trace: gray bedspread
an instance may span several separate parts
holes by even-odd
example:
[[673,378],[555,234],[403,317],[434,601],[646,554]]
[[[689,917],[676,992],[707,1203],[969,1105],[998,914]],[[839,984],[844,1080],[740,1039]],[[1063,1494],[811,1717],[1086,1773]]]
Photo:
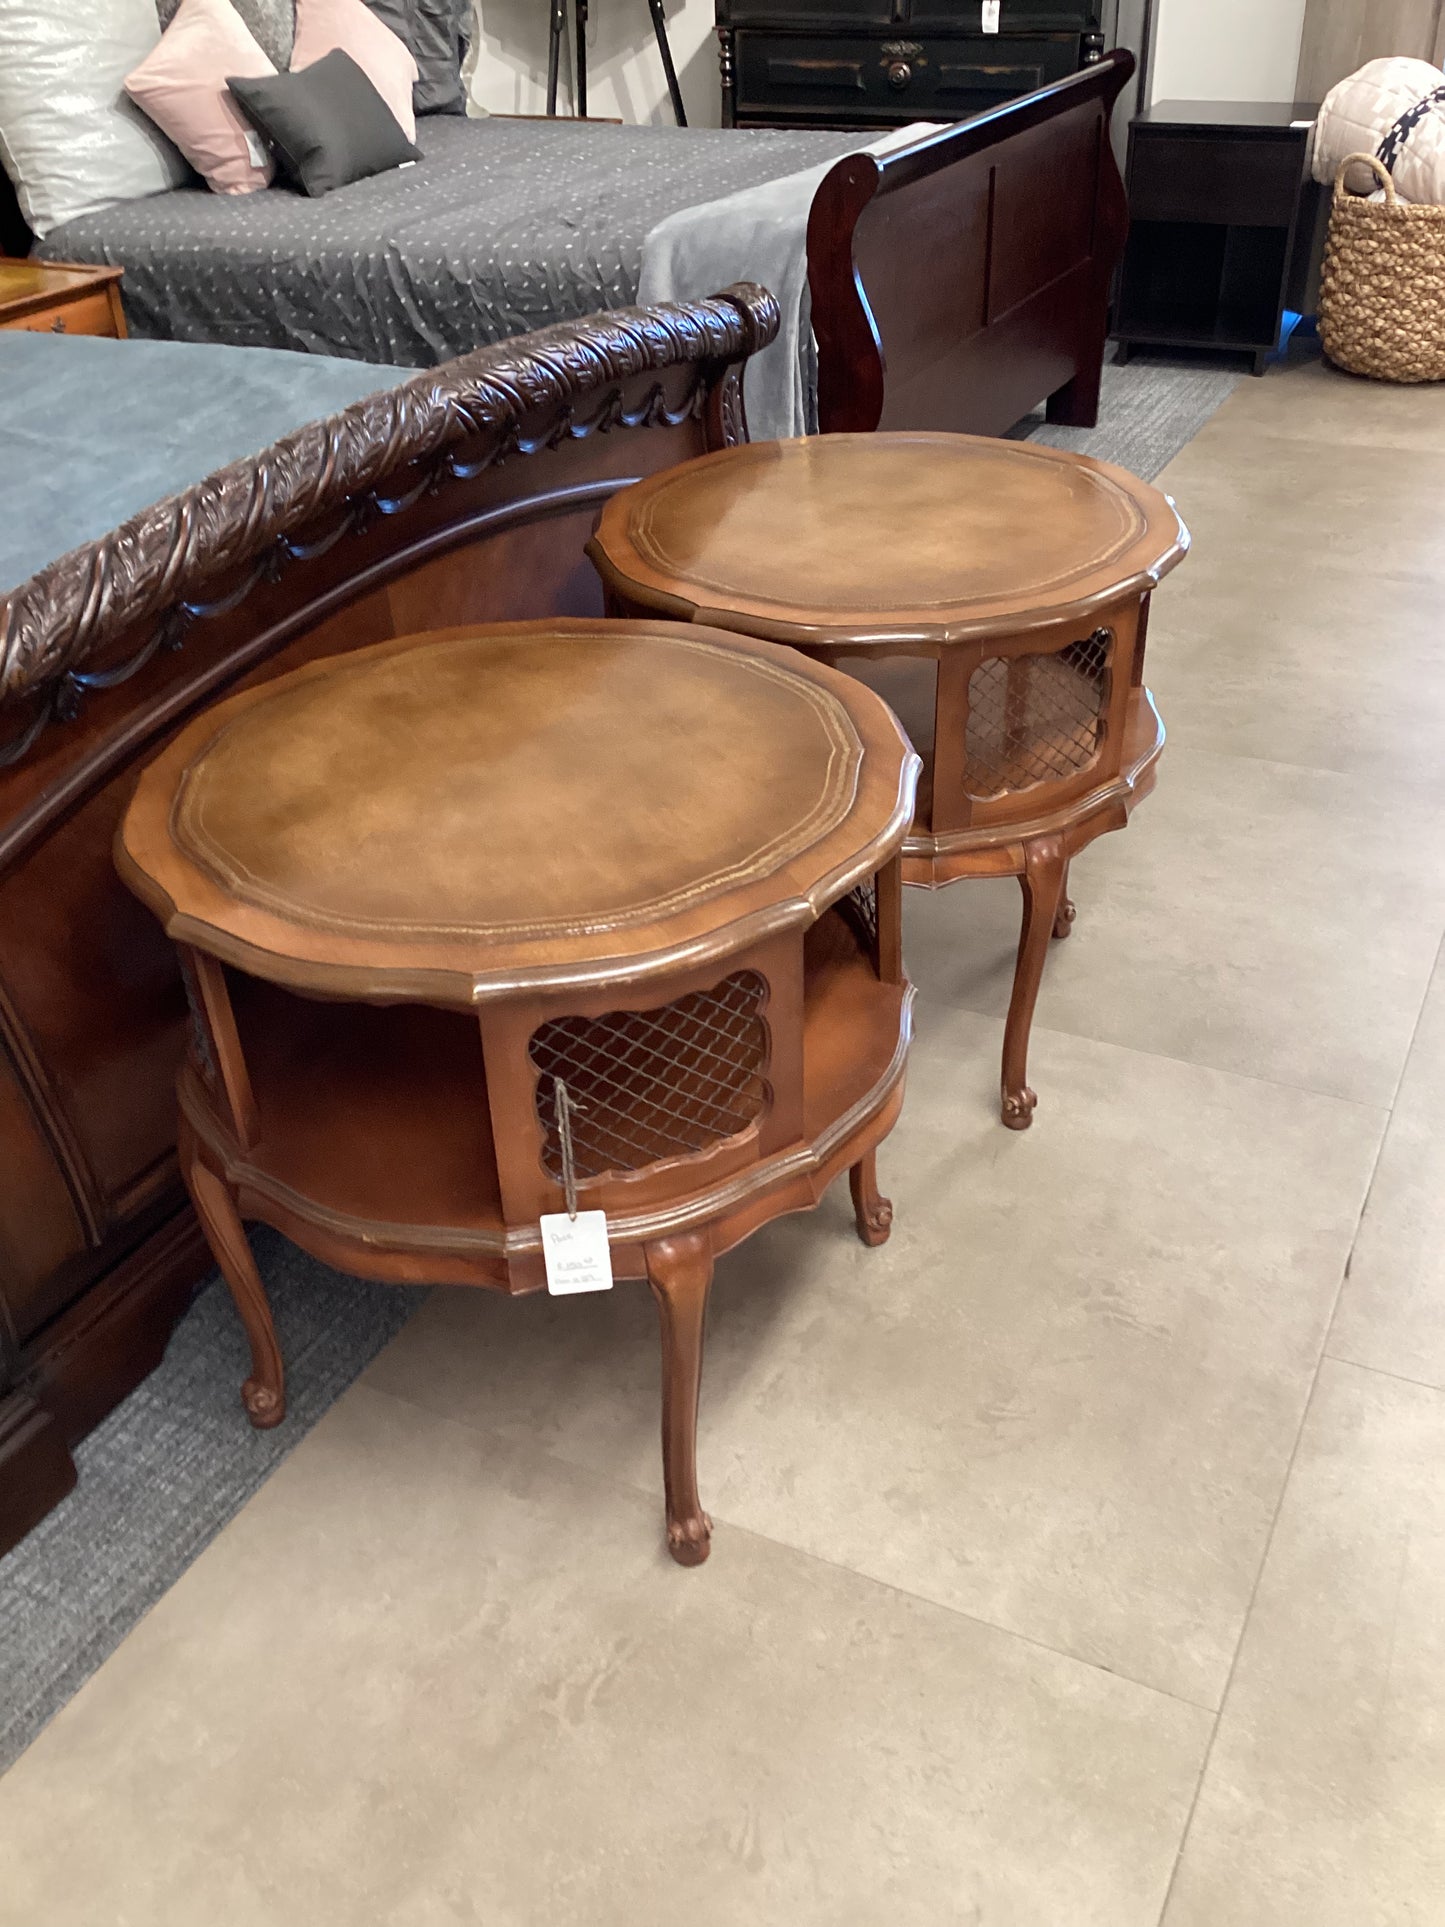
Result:
[[0,331],[0,595],[82,543],[101,537],[132,515],[311,421],[323,419],[365,395],[405,380],[411,371],[315,356],[235,348]]
[[830,160],[859,145],[856,133],[684,129],[428,117],[418,126],[419,164],[352,184],[316,202],[276,188],[240,198],[183,189],[106,209],[53,230],[40,251],[49,257],[124,266],[124,303],[132,331],[141,336],[285,348],[419,367],[549,324],[636,300],[644,236],[676,211]]

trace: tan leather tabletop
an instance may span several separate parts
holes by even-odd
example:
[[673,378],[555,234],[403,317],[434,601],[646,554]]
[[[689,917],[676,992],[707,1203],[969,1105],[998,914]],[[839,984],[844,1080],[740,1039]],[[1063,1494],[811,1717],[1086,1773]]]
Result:
[[1135,584],[1145,588],[1183,555],[1188,539],[1168,497],[1113,466],[1027,443],[947,434],[826,435],[733,447],[659,472],[610,499],[590,551],[605,579],[627,598],[664,612],[791,641],[834,635],[950,639],[1077,614]]
[[[888,831],[912,796],[909,752],[885,707],[860,685],[774,647],[671,624],[554,622],[411,637],[319,662],[231,699],[197,720],[145,774],[120,836],[121,867],[162,913],[208,927],[204,945],[239,962],[248,946],[297,963],[466,972],[465,1001],[513,971],[644,954],[799,897]],[[305,969],[262,972],[303,981]]]

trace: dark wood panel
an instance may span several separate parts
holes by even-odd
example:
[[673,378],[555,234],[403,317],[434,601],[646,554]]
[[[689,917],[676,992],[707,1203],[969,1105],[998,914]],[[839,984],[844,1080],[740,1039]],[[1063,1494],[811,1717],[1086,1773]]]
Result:
[[1105,54],[1104,0],[1003,0],[994,31],[985,31],[979,0],[716,0],[724,125],[888,126],[921,117],[963,119],[1029,93],[1097,61]]
[[77,1473],[64,1434],[56,1418],[26,1394],[0,1395],[0,1552],[13,1546],[74,1488]]
[[1134,63],[1122,52],[1045,90],[890,155],[852,155],[836,165],[816,194],[809,226],[810,279],[820,352],[819,413],[824,429],[933,428],[1000,434],[1047,396],[1051,419],[1086,426],[1096,420],[1110,286],[1122,249],[1128,219],[1123,187],[1109,142],[1109,115]]
[[[1112,152],[1097,123],[1080,116],[1062,127],[1031,130],[1001,154],[995,171],[989,319],[999,321],[1036,293],[1085,264],[1093,254],[1095,214],[1103,166],[1112,166]],[[1049,191],[1041,196],[1037,188],[1041,172],[1048,172]]]
[[917,35],[914,29],[894,29],[874,35],[740,31],[737,37],[738,111],[818,112],[831,105],[880,117],[959,116],[1015,98],[1074,71],[1078,64],[1078,37],[1037,37],[1030,42],[981,36],[963,40]]
[[1165,133],[1138,129],[1130,171],[1130,206],[1133,219],[1214,221],[1222,225],[1291,225],[1302,178],[1304,143],[1302,136],[1237,138]]

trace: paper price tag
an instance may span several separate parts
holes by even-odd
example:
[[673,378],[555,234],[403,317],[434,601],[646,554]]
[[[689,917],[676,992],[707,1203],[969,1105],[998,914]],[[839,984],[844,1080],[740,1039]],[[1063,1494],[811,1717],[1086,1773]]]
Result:
[[246,129],[243,134],[250,162],[253,167],[261,169],[267,165],[269,158],[268,150],[258,134],[254,130]]
[[612,1289],[613,1283],[605,1212],[591,1209],[570,1217],[566,1212],[542,1215],[539,1219],[548,1289],[551,1295],[566,1295]]
[[1000,31],[1001,0],[982,0],[981,15],[981,31],[986,34],[997,35]]

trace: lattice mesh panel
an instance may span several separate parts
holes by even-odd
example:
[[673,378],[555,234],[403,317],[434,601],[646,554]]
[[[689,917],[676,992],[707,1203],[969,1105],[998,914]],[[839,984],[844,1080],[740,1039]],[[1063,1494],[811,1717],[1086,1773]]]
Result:
[[1109,701],[1113,632],[1101,630],[1055,654],[1030,654],[1007,659],[995,657],[982,660],[970,678],[965,782],[969,795],[984,799],[1067,778],[1088,767],[1099,753]]
[[611,1012],[597,1018],[563,1017],[541,1026],[530,1039],[529,1053],[538,1073],[535,1109],[544,1134],[542,1161],[548,1174],[561,1183],[563,1168],[554,1079],[563,1078],[574,1107],[571,1126],[575,1172],[581,1182],[611,1172],[634,1171],[657,1161],[697,1153],[748,1128],[766,1108],[771,1095],[765,1074],[768,1050],[767,1027],[761,1014],[767,987],[758,973],[740,970],[709,990],[692,993],[656,1010]]
[[210,1031],[194,966],[183,949],[177,956],[188,1007],[191,1043],[196,1064],[207,1087],[215,1091],[219,1084],[218,1070],[212,1049]]
[[854,931],[865,954],[876,959],[878,938],[878,918],[876,884],[875,878],[870,876],[856,885],[852,891],[838,901],[837,907]]

